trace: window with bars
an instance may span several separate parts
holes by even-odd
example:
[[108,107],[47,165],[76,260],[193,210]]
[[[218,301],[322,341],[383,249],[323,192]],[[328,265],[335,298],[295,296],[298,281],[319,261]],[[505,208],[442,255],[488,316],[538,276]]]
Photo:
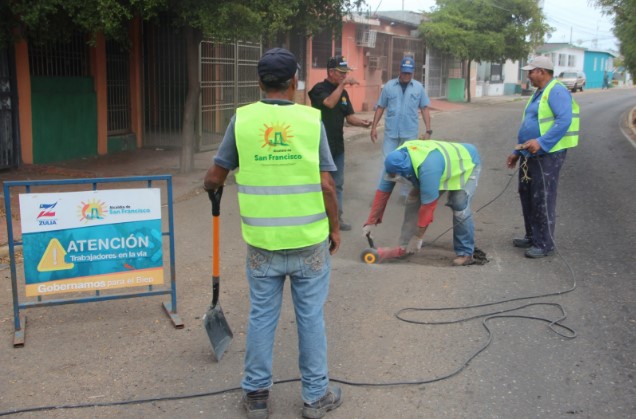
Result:
[[107,117],[108,135],[113,135],[126,134],[130,132],[131,117],[130,114],[130,87],[129,52],[120,44],[114,41],[108,40],[106,44],[107,84]]
[[576,57],[577,56],[569,54],[571,55],[568,55],[568,67],[575,67],[576,65]]
[[41,45],[34,43],[29,46],[29,58],[30,72],[32,76],[90,76],[88,60],[88,47],[84,35],[76,32],[67,43],[53,43]]
[[312,39],[312,67],[317,68],[327,68],[328,59],[332,56],[332,35],[330,31],[324,31],[319,34],[314,35]]
[[566,66],[566,64],[567,54],[558,53],[558,65],[561,66]]

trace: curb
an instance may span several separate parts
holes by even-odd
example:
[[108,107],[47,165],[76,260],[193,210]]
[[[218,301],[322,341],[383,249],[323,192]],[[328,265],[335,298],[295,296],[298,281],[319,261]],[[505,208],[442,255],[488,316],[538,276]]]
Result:
[[633,107],[631,111],[627,113],[627,116],[628,120],[626,121],[628,126],[630,127],[632,133],[636,136],[636,128],[635,124],[636,118],[636,107]]

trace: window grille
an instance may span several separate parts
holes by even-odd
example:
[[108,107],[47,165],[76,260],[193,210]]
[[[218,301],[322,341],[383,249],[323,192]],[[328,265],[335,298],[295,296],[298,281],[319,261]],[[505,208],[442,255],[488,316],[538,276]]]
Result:
[[130,76],[129,62],[130,58],[129,53],[122,45],[114,41],[108,40],[106,44],[107,80],[107,117],[108,135],[112,135],[125,134],[130,132]]
[[312,39],[312,67],[317,68],[327,68],[328,59],[332,56],[332,35],[330,31],[324,31],[319,34],[314,35]]
[[566,60],[567,54],[558,54],[558,65],[561,66],[566,66]]
[[568,55],[568,67],[575,67],[576,65],[576,56],[574,55]]
[[33,43],[29,45],[29,56],[30,72],[32,76],[86,76],[90,75],[88,61],[88,47],[83,34],[75,33],[67,43],[52,43],[41,45]]

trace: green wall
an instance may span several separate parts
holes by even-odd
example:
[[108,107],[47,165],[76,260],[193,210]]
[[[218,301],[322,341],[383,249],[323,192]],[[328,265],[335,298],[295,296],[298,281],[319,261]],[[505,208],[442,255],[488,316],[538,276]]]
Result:
[[31,77],[32,101],[33,159],[35,164],[49,163],[97,155],[97,119],[96,96],[92,77]]

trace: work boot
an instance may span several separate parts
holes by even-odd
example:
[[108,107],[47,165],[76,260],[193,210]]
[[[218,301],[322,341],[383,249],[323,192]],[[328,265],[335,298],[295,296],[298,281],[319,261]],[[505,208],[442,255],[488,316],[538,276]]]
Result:
[[258,390],[246,393],[243,397],[243,405],[247,413],[247,419],[267,419],[269,415],[268,402],[269,394],[269,390],[265,389],[266,390]]
[[547,256],[551,256],[554,252],[553,250],[549,251],[546,251],[538,247],[534,246],[533,246],[526,250],[525,252],[525,256],[529,258],[542,258]]
[[341,390],[339,386],[334,385],[328,389],[325,395],[320,399],[310,404],[304,403],[302,411],[302,418],[317,419],[324,417],[326,413],[339,407],[342,403]]
[[532,240],[529,238],[526,237],[522,238],[517,238],[513,239],[513,245],[514,247],[523,248],[530,248],[532,245]]
[[343,231],[350,231],[352,228],[351,224],[344,221],[343,218],[339,218],[340,230]]
[[467,266],[473,264],[473,259],[472,255],[462,255],[464,256],[459,256],[452,261],[454,262],[452,262],[454,266]]

